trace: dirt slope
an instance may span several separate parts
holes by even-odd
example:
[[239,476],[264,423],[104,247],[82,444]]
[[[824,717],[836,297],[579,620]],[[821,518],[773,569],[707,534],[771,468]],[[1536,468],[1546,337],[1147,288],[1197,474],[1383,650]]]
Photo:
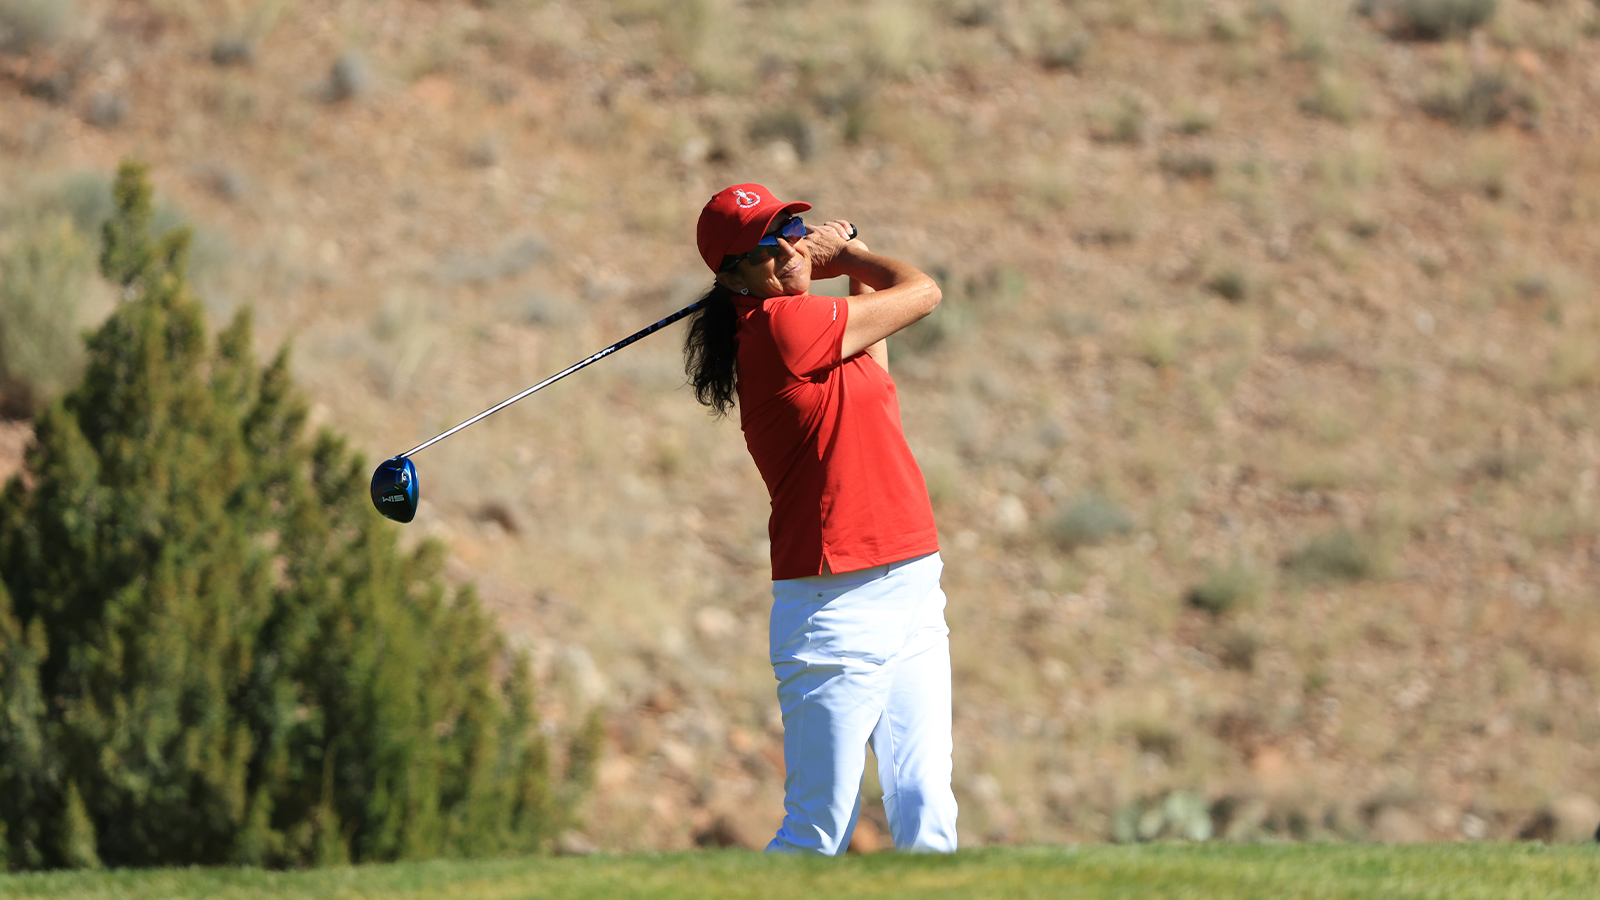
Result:
[[[400,451],[691,301],[708,282],[691,244],[694,215],[718,187],[751,179],[859,224],[872,245],[938,274],[947,298],[935,317],[892,343],[905,420],[941,521],[957,668],[957,787],[967,843],[1179,836],[1222,835],[1471,839],[1553,832],[1589,815],[1600,769],[1597,441],[1600,51],[1593,3],[1507,0],[1471,31],[1420,41],[1402,3],[1236,2],[650,2],[79,2],[54,42],[0,58],[0,206],[19,207],[133,154],[146,160],[168,205],[198,229],[197,282],[217,320],[250,303],[267,346],[293,341],[298,378],[318,412],[376,460]],[[612,850],[763,841],[781,816],[782,750],[765,653],[765,499],[734,422],[709,421],[682,386],[678,331],[654,337],[418,456],[425,503],[409,534],[438,536],[539,667],[547,726],[562,733],[598,709],[610,729],[587,837]]]

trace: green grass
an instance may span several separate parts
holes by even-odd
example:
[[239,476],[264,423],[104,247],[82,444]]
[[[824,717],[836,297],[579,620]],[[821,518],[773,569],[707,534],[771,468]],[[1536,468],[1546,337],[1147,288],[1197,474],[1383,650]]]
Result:
[[286,872],[233,869],[209,869],[55,873],[0,876],[0,897],[134,900],[180,898],[470,898],[474,900],[521,898],[706,898],[862,897],[928,900],[947,897],[1077,898],[1438,898],[1442,900],[1590,897],[1600,880],[1600,847],[1476,843],[1399,846],[1348,844],[1082,846],[1078,847],[982,849],[945,857],[882,855],[832,860],[787,858],[737,851],[580,858],[532,858],[471,862],[447,861]]

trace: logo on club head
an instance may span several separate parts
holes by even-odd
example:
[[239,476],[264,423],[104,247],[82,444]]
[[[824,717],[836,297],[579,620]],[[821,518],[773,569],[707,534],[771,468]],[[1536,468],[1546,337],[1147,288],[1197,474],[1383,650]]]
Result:
[[383,502],[405,502],[407,499],[404,494],[391,494],[383,497]]
[[746,192],[741,189],[735,191],[736,197],[736,203],[740,208],[747,209],[753,207],[762,201],[760,195]]

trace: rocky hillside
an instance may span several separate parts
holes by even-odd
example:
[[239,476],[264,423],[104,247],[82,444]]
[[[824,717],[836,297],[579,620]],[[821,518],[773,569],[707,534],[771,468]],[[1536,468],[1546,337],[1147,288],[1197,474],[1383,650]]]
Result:
[[[86,274],[108,177],[127,155],[149,161],[170,221],[196,228],[195,277],[217,323],[249,304],[267,343],[293,342],[297,374],[319,417],[377,460],[395,454],[684,305],[708,284],[691,236],[700,205],[722,185],[753,180],[858,224],[873,247],[936,273],[946,296],[936,315],[890,342],[906,425],[941,520],[957,675],[957,789],[966,843],[1197,837],[1468,839],[1574,835],[1600,822],[1600,512],[1600,305],[1600,11],[1590,0],[818,0],[786,4],[755,0],[392,0],[0,0],[0,278],[0,324],[17,321],[19,254],[43,240],[78,305],[58,318],[74,329],[115,300]],[[475,580],[513,638],[534,650],[547,727],[570,732],[597,711],[609,730],[584,842],[618,850],[764,841],[781,817],[782,753],[766,643],[766,498],[734,422],[709,420],[682,384],[680,329],[657,335],[417,456],[425,503],[407,534],[444,540],[457,578]],[[45,396],[72,364],[56,352],[20,377]],[[14,470],[27,426],[0,424],[0,469]]]

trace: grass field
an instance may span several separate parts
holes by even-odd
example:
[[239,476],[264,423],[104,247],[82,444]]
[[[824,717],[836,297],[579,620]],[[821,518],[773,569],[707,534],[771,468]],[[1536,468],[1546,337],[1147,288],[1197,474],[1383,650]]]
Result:
[[1593,897],[1600,882],[1600,850],[1593,846],[1477,843],[1414,845],[1158,845],[984,849],[941,858],[885,854],[834,861],[772,857],[744,851],[415,863],[293,872],[217,869],[80,872],[0,876],[0,896],[22,898],[71,897],[75,900],[167,898],[342,898],[472,898],[478,900],[521,898],[763,898],[812,897],[937,898],[941,897],[1070,898],[1446,898],[1450,900]]

